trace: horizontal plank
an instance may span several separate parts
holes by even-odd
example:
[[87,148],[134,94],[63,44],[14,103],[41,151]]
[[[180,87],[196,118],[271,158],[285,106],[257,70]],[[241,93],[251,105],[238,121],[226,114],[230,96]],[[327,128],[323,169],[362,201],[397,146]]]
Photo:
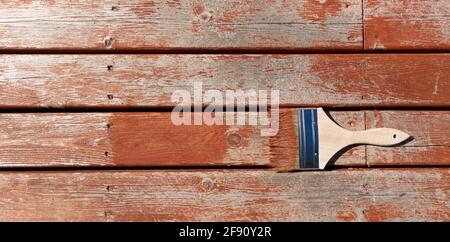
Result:
[[[172,123],[170,112],[122,112],[82,113],[0,113],[0,167],[8,168],[57,167],[158,167],[179,166],[183,167],[198,166],[208,167],[245,166],[273,167],[280,170],[292,170],[298,168],[298,140],[295,109],[281,109],[279,130],[277,136],[267,137],[261,135],[261,131],[267,127],[263,125],[213,125],[184,125],[178,126]],[[421,166],[450,165],[449,155],[450,133],[450,111],[334,111],[329,113],[337,123],[350,130],[363,130],[367,128],[387,127],[399,129],[412,135],[414,139],[410,142],[398,147],[389,147],[359,146],[351,149],[328,166]]]
[[450,221],[449,187],[450,181],[449,168],[441,169],[373,169],[343,170],[328,172],[279,173],[266,171],[242,171],[238,170],[214,171],[135,171],[67,172],[0,172],[0,220],[5,221]]
[[389,1],[379,0],[364,0],[364,48],[367,50],[440,50],[444,51],[450,49],[450,1],[446,0],[393,0]]
[[[175,90],[187,90],[193,94],[194,82],[202,82],[204,91],[214,89],[224,93],[228,90],[280,90],[280,104],[285,107],[316,106],[328,107],[332,106],[361,107],[398,107],[411,106],[434,107],[450,107],[450,81],[445,77],[450,76],[450,55],[446,54],[416,55],[0,55],[0,108],[99,108],[160,107],[171,107],[177,105],[170,99]],[[207,102],[192,100],[193,103],[207,105]],[[230,104],[226,99],[223,104]]]
[[0,50],[10,50],[33,51],[39,50],[62,51],[129,51],[212,50],[312,50],[362,50],[362,4],[360,0],[336,0],[330,1],[300,0],[296,1],[272,0],[257,1],[183,0],[177,1],[171,0],[141,1],[137,0],[115,1],[101,0],[93,2],[79,1],[27,1],[15,0],[2,3],[0,11]]
[[[171,122],[171,112],[96,113],[0,113],[0,167],[12,168],[23,167],[131,167],[200,166],[267,166],[290,170],[297,166],[298,158],[296,119],[294,109],[281,111],[279,132],[276,136],[270,137],[261,136],[261,130],[268,127],[261,125],[254,126],[248,125],[188,125],[177,126]],[[345,127],[364,129],[364,113],[352,112],[332,112],[334,118]],[[336,165],[365,165],[363,148],[356,148],[336,162]]]
[[425,164],[430,165],[450,165],[450,111],[373,111],[367,112],[366,119],[366,124],[367,128],[390,127],[406,131],[413,137],[412,141],[399,147],[388,147],[390,148],[381,147],[367,146],[367,163],[369,166],[390,165],[415,165],[420,166]]

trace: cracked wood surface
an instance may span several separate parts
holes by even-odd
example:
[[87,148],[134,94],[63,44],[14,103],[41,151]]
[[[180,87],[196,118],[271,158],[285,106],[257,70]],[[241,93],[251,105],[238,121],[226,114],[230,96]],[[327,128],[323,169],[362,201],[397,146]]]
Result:
[[36,1],[11,0],[1,1],[0,16],[0,50],[39,51],[144,51],[247,50],[259,51],[268,50],[362,50],[362,2],[358,0],[333,0],[327,1],[305,0],[288,1],[280,0],[248,1],[235,0],[231,1],[211,0],[176,0],[140,1],[136,0],[118,1],[103,0],[86,2],[80,1]]
[[323,55],[318,55],[4,55],[0,56],[0,108],[98,108],[171,107],[177,104],[170,99],[175,90],[188,90],[193,95],[194,82],[201,82],[204,90],[216,89],[220,91],[233,90],[280,90],[280,104],[285,107],[313,106],[332,107],[340,106],[351,107],[450,107],[450,83],[447,77],[450,76],[450,54],[381,54]]
[[[29,167],[163,167],[174,166],[187,167],[191,166],[202,167],[249,166],[272,167],[281,170],[291,170],[298,167],[298,141],[295,109],[282,109],[280,116],[280,129],[277,135],[272,137],[261,137],[261,130],[266,126],[227,126],[223,125],[177,126],[172,123],[170,112],[140,112],[122,113],[118,112],[86,113],[0,113],[0,167],[8,168]],[[450,143],[449,111],[334,111],[329,114],[343,127],[352,130],[362,130],[366,128],[384,127],[397,128],[412,135],[414,140],[400,147],[385,148],[369,146],[358,146],[348,151],[331,166],[417,166],[450,165],[448,144]]]
[[100,171],[36,172],[0,172],[0,221],[110,221],[446,221],[450,220],[449,190],[450,178],[448,168],[435,169],[363,169],[322,172],[279,173],[267,171],[231,170],[203,171]]

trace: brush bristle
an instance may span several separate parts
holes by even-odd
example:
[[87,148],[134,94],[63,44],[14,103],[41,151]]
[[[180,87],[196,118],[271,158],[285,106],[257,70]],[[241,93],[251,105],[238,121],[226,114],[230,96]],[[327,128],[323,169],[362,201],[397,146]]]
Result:
[[297,137],[297,114],[296,110],[292,109],[280,109],[280,118],[281,122],[280,123],[278,135],[270,137],[270,148],[271,154],[270,158],[272,166],[276,167],[277,170],[285,172],[298,170],[298,162],[295,162],[298,160]]

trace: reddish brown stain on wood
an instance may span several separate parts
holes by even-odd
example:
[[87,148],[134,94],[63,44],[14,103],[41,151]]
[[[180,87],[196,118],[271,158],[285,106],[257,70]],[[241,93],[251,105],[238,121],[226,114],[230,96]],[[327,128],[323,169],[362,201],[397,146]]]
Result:
[[[0,92],[0,108],[69,107],[75,108],[86,107],[171,107],[177,104],[171,101],[171,94],[177,89],[192,91],[194,81],[202,81],[205,89],[216,89],[221,91],[242,89],[271,90],[280,90],[280,104],[284,107],[308,107],[312,106],[333,107],[339,106],[354,107],[402,107],[406,106],[443,107],[450,105],[450,100],[447,94],[450,90],[450,83],[444,78],[450,75],[450,58],[448,54],[382,55],[375,55],[37,55],[33,56],[21,55],[3,55],[0,59],[0,85],[5,92]],[[112,72],[107,69],[108,65],[113,65]],[[114,99],[109,99],[107,95],[113,95]]]
[[[35,113],[1,113],[0,118],[0,166],[9,168],[44,167],[190,167],[259,166],[259,170],[135,171],[0,172],[0,220],[25,221],[340,221],[449,221],[449,168],[409,169],[405,166],[449,166],[450,116],[446,110],[394,111],[331,111],[331,116],[346,129],[359,130],[366,128],[391,127],[410,133],[415,140],[400,147],[354,147],[330,166],[403,166],[403,169],[341,169],[329,172],[275,173],[295,169],[298,163],[298,151],[295,107],[311,106],[360,108],[371,107],[446,107],[450,106],[449,59],[447,54],[403,55],[51,55],[2,55],[0,67],[0,108],[49,108],[171,107],[170,95],[174,90],[190,88],[195,79],[221,91],[252,88],[281,90],[282,101],[281,120],[278,136],[260,137],[261,126],[174,126],[169,112]],[[294,51],[378,49],[385,50],[447,50],[450,45],[449,5],[445,1],[311,0],[292,1],[278,0],[252,1],[161,1],[121,2],[99,1],[88,3],[69,1],[24,1],[0,1],[0,50],[27,52],[43,51],[204,51]]]
[[337,216],[337,220],[343,222],[352,222],[356,221],[357,217],[357,214],[353,211],[338,211],[336,212]]
[[192,11],[194,15],[199,15],[204,12],[205,8],[204,7],[203,1],[201,0],[196,0],[192,1]]
[[254,162],[243,154],[242,157],[229,157],[228,154],[240,150],[251,149],[250,144],[252,138],[258,136],[257,129],[247,126],[233,128],[225,125],[182,125],[178,126],[173,124],[171,120],[171,112],[163,113],[150,113],[135,115],[115,113],[110,117],[109,139],[111,143],[111,149],[112,153],[111,157],[116,165],[121,166],[207,166],[216,165],[221,166],[238,165],[268,164],[263,160],[258,160],[256,153],[260,152],[264,155],[263,151],[254,151]]
[[[367,24],[365,38],[366,38],[365,49],[374,49],[389,50],[427,47],[420,43],[429,42],[427,38],[431,35],[433,39],[443,39],[444,37],[441,32],[437,31],[433,22],[414,22],[406,24],[402,24],[400,29],[399,27],[399,23],[391,18],[387,17],[375,17],[370,19],[370,22]],[[429,49],[439,48],[433,40],[434,43],[428,45]]]
[[395,207],[390,203],[386,203],[384,204],[380,204],[369,206],[367,209],[363,210],[363,212],[364,216],[367,221],[378,222],[389,221],[389,219],[394,217],[396,218],[403,219],[407,218],[408,214],[407,216],[401,209]]
[[168,0],[170,1],[166,1],[165,4],[166,4],[172,8],[176,9],[180,9],[182,8],[181,4],[181,0]]
[[202,20],[201,22],[202,18],[201,16],[203,13],[207,14],[211,14],[209,13],[205,13],[205,9],[203,3],[203,1],[196,0],[192,2],[192,11],[195,17],[194,17],[192,21],[192,25],[191,29],[193,33],[197,33],[201,30]]
[[142,18],[158,16],[160,14],[156,15],[154,14],[158,13],[158,8],[157,8],[160,3],[160,2],[145,0],[143,1],[139,1],[138,4],[135,5],[130,8],[130,12],[131,11]]
[[[318,16],[322,16],[323,11],[334,13],[333,18],[320,25],[310,24],[310,20],[298,17],[297,9],[303,6],[304,1],[223,1],[158,1],[124,2],[117,3],[102,0],[91,3],[67,1],[55,2],[50,5],[45,2],[33,2],[33,10],[21,1],[9,1],[0,12],[0,34],[0,49],[14,51],[34,51],[38,50],[55,51],[99,51],[103,52],[126,51],[149,51],[238,50],[311,50],[339,49],[346,50],[362,49],[362,32],[349,42],[348,36],[362,27],[361,12],[357,7],[348,11],[336,11],[328,7],[324,10],[311,8],[308,13],[312,16],[319,10]],[[109,38],[113,39],[112,44],[104,44]],[[362,5],[355,0],[351,0],[356,4]]]
[[406,1],[400,0],[391,1],[370,0],[364,1],[365,49],[370,50],[444,50],[450,48],[450,19],[447,17],[450,12],[450,7],[446,1],[434,0],[430,1],[410,0]]
[[327,20],[327,16],[331,15],[332,16],[336,16],[340,14],[341,10],[350,6],[350,4],[343,1],[335,0],[309,0],[304,3],[304,5],[298,10],[301,17],[311,21],[316,22],[325,23]]
[[365,49],[382,50],[405,50],[412,49],[432,50],[445,49],[449,47],[449,35],[441,28],[446,28],[433,21],[412,21],[405,23],[399,23],[397,19],[393,19],[389,17],[375,17],[370,19],[370,21],[367,25],[365,39],[366,37]]
[[51,172],[0,172],[0,220],[17,221],[193,221],[390,221],[448,221],[450,217],[448,209],[449,168],[440,169],[374,169],[342,170],[330,172],[279,173],[267,171],[230,170],[210,171],[110,171],[91,172],[87,171]]
[[[370,105],[369,100],[377,100],[377,105],[389,105],[390,102],[397,101],[403,102],[401,106],[414,106],[432,102],[437,99],[445,102],[449,100],[447,93],[450,91],[450,83],[443,78],[450,69],[443,66],[450,65],[450,61],[446,57],[437,55],[355,55],[353,59],[348,56],[332,56],[332,58],[323,59],[321,58],[313,59],[308,72],[314,77],[307,80],[310,85],[319,89],[323,93],[334,95],[338,93],[344,96],[365,104]],[[420,104],[417,100],[426,93],[427,97],[423,97],[428,100]],[[327,80],[327,82],[322,83],[318,80]],[[405,100],[410,100],[410,102],[404,102]]]

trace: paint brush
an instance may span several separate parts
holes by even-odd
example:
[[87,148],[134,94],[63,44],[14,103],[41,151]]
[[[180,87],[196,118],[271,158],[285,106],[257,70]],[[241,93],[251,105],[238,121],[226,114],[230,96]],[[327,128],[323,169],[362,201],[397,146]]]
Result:
[[347,147],[363,144],[381,146],[391,146],[399,144],[410,138],[410,135],[400,130],[389,128],[379,128],[362,131],[352,131],[342,128],[337,124],[326,114],[322,108],[297,109],[298,121],[299,153],[299,170],[323,170],[329,161],[331,160]]

